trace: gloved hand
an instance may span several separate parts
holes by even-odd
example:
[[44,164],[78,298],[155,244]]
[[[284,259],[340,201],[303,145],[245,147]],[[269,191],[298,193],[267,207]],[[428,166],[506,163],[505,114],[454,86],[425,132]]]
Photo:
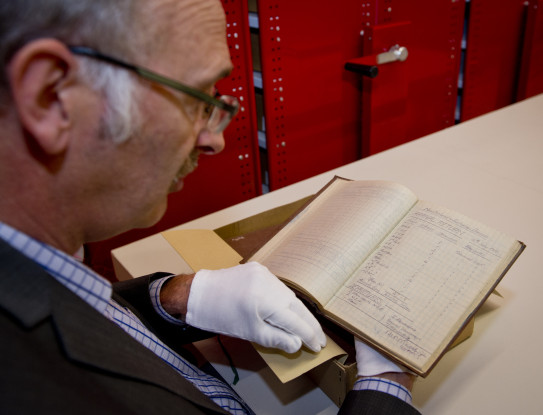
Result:
[[389,360],[377,351],[363,342],[355,338],[355,344],[357,367],[357,376],[372,376],[388,372],[409,372],[408,369]]
[[304,344],[313,351],[319,351],[326,343],[325,336],[319,323],[293,292],[265,267],[258,263],[253,262],[218,271],[200,270],[193,279],[189,295],[185,321],[192,326],[205,330],[253,341],[265,347],[279,348],[289,353],[296,352]]

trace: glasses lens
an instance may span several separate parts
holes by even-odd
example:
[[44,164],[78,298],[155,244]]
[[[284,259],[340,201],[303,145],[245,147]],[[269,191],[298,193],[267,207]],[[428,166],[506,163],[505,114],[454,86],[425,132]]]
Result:
[[224,102],[234,108],[234,109],[230,111],[217,107],[213,107],[207,123],[207,129],[211,132],[217,134],[223,132],[233,118],[237,113],[240,105],[238,99],[232,96],[221,95],[218,99]]

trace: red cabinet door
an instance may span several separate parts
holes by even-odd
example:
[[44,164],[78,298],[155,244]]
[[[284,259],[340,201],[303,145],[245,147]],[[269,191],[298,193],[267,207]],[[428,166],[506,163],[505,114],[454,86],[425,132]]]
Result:
[[374,78],[364,77],[362,92],[362,142],[363,156],[374,154],[453,125],[455,121],[458,79],[462,55],[461,48],[464,19],[464,1],[453,1],[418,0],[414,2],[395,0],[382,0],[369,5],[365,24],[363,57],[373,58],[389,51],[396,46],[406,49],[407,59],[377,64],[378,73]]

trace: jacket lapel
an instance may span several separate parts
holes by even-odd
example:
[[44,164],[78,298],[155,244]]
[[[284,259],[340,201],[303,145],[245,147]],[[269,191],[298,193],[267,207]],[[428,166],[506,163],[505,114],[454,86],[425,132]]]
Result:
[[112,373],[155,384],[187,399],[200,406],[222,412],[222,410],[212,402],[156,355],[94,309],[45,272],[41,267],[0,240],[0,305],[26,328],[29,329],[51,316],[60,343],[69,360],[80,363]]

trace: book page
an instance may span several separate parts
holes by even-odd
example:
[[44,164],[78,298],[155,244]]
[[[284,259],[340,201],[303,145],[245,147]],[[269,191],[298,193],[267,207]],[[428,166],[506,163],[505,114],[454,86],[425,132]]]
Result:
[[489,293],[506,267],[516,254],[520,245],[517,241],[456,213],[420,201],[346,284],[326,307],[328,311],[365,333],[369,339],[393,354],[401,356],[414,367],[424,372],[435,358],[439,356],[462,324]]
[[260,250],[250,260],[261,262],[279,277],[287,279],[311,294],[323,306],[384,237],[400,220],[416,201],[415,195],[405,187],[391,182],[371,181],[349,181],[342,179],[337,179]]

